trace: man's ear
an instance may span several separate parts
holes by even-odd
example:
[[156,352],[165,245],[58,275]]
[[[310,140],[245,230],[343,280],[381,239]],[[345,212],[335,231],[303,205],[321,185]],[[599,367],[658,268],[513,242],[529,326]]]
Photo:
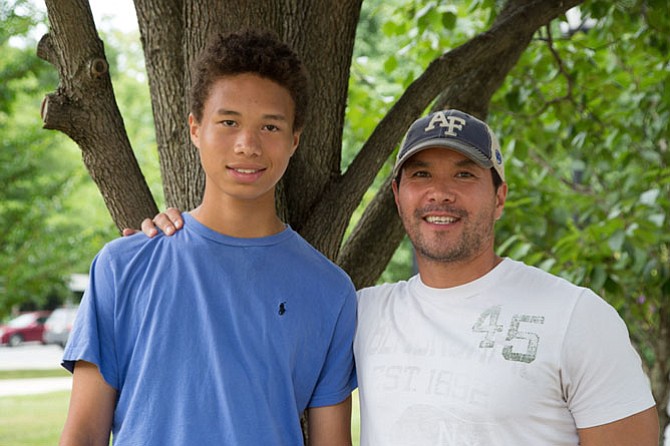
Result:
[[496,202],[495,217],[495,221],[501,218],[506,200],[507,193],[508,191],[508,187],[507,183],[502,183],[498,188],[496,192]]
[[188,121],[189,127],[189,132],[192,143],[197,147],[199,147],[199,129],[200,125],[192,113],[189,113]]
[[394,195],[394,199],[398,212],[400,212],[399,199],[398,197],[399,193],[399,184],[397,178],[392,179],[392,190]]

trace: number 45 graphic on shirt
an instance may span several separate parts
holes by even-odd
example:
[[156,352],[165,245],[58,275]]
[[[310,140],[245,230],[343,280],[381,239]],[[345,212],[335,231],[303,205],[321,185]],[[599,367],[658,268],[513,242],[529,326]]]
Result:
[[[507,344],[503,347],[502,352],[503,357],[507,360],[527,363],[531,363],[536,358],[539,341],[539,337],[536,333],[525,331],[519,331],[520,323],[544,324],[544,316],[534,316],[522,314],[515,314],[510,321],[505,341],[510,342],[514,340],[527,340],[527,347],[525,353],[515,352],[513,345]],[[473,327],[473,331],[486,334],[485,338],[479,344],[479,348],[493,348],[495,344],[495,334],[503,331],[504,326],[498,324],[501,308],[500,306],[495,306],[487,309],[483,312]]]

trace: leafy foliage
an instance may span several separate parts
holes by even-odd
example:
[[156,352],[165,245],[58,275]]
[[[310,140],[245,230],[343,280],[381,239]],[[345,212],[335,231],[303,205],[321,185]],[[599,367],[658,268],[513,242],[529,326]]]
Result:
[[[93,257],[103,244],[117,234],[100,196],[81,162],[79,148],[62,134],[42,131],[39,110],[45,86],[58,84],[57,74],[47,64],[36,57],[32,31],[46,20],[29,3],[21,0],[10,3],[3,3],[0,9],[0,52],[4,55],[0,60],[0,76],[3,80],[0,91],[0,165],[0,224],[3,228],[0,240],[0,319],[17,307],[25,309],[55,305],[70,295],[66,286],[70,274],[86,272]],[[132,66],[126,66],[119,80],[125,107],[131,119],[128,126],[137,145],[144,148],[140,152],[149,166],[147,177],[160,195],[160,183],[156,161],[151,159],[151,149],[155,149],[146,83],[133,77]],[[123,59],[112,48],[113,58]]]
[[491,123],[501,136],[507,160],[508,181],[511,186],[504,217],[498,226],[499,252],[541,267],[598,292],[619,309],[650,368],[657,361],[654,344],[661,328],[660,314],[670,308],[670,234],[667,227],[670,214],[670,129],[670,67],[668,56],[670,45],[670,21],[662,14],[663,2],[593,2],[584,5],[582,18],[570,26],[554,24],[538,35],[492,103]]
[[[13,9],[5,10],[3,6],[2,15],[3,25],[0,40],[3,57],[0,63],[0,75],[4,80],[0,93],[0,127],[3,137],[0,141],[0,180],[4,186],[0,192],[0,223],[5,230],[0,234],[0,293],[2,300],[1,314],[7,312],[13,304],[34,301],[36,296],[43,300],[51,291],[62,287],[63,281],[58,265],[61,254],[60,238],[55,232],[56,228],[45,224],[49,210],[59,208],[61,203],[53,198],[72,185],[67,171],[58,157],[53,155],[53,146],[41,138],[38,129],[28,111],[30,106],[39,107],[31,98],[37,97],[37,88],[47,75],[45,70],[41,70],[39,62],[26,51],[9,45],[10,37],[27,33],[35,23],[27,16],[18,16]],[[43,242],[48,237],[58,242],[53,244]],[[21,6],[21,1],[12,6]]]

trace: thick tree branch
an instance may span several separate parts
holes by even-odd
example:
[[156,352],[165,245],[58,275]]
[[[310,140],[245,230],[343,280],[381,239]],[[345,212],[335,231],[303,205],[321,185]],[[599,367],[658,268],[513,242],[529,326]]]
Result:
[[[402,223],[397,213],[391,186],[390,176],[381,187],[374,199],[369,205],[364,214],[358,222],[337,259],[337,263],[349,274],[357,289],[372,285],[376,282],[405,233]],[[379,243],[381,239],[385,243]],[[378,261],[385,258],[383,262]]]
[[38,55],[56,66],[59,72],[60,83],[57,92],[47,95],[42,106],[42,116],[45,128],[59,130],[65,133],[77,143],[81,149],[84,163],[101,192],[113,219],[119,229],[126,227],[138,227],[148,210],[156,210],[156,206],[132,151],[114,96],[103,46],[97,34],[88,2],[84,0],[46,0],[51,32],[38,44]]
[[[529,43],[536,30],[574,5],[579,4],[581,0],[543,2],[524,0],[508,2],[491,29],[459,47],[445,54],[431,64],[424,74],[415,81],[380,123],[362,149],[329,199],[323,200],[333,206],[341,206],[336,197],[350,194],[361,196],[374,178],[370,176],[370,172],[377,172],[413,120],[417,118],[442,89],[435,108],[459,108],[485,119],[490,100]],[[387,198],[391,191],[381,189],[364,214],[365,225],[358,225],[344,245],[339,257],[358,285],[371,285],[379,277],[402,238],[403,233],[391,232],[383,246],[371,251],[368,240],[375,239],[379,230],[380,222],[391,225],[390,214],[396,212],[394,203]],[[368,266],[362,278],[351,271],[360,271],[352,263],[354,258]]]
[[[670,384],[667,379],[670,373],[670,331],[670,311],[662,307],[658,309],[659,313],[658,318],[658,330],[655,331],[655,339],[651,342],[636,342],[636,345],[650,345],[654,352],[655,360],[652,366],[647,372],[651,380],[653,393],[654,398],[657,404],[660,426],[666,426],[670,420],[670,418],[666,410],[670,397]],[[661,438],[664,432],[661,428]]]

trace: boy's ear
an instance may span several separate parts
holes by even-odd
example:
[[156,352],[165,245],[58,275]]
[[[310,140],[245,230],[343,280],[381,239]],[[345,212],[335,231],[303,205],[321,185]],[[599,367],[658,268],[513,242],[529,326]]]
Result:
[[293,135],[293,144],[291,154],[292,155],[294,154],[298,147],[300,139],[302,133],[302,129],[298,130],[294,130]]
[[194,117],[192,113],[189,113],[188,121],[189,127],[189,132],[192,143],[197,147],[199,147],[199,124],[195,117]]

